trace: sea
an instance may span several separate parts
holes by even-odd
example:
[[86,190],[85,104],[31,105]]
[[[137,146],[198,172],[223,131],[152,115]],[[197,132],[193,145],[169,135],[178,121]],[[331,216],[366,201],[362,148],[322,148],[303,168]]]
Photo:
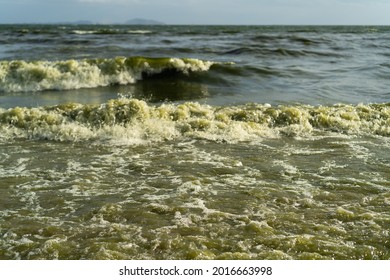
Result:
[[390,26],[197,26],[71,25],[0,25],[0,259],[7,260],[191,260],[234,259],[253,260],[351,260],[390,259]]

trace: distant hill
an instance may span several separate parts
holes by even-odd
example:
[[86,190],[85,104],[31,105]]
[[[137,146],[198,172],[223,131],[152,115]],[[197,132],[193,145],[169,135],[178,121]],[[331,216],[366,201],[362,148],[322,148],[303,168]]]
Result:
[[67,24],[80,25],[91,25],[95,24],[94,22],[85,20],[79,20],[81,21],[71,22]]
[[164,25],[164,23],[158,21],[145,19],[136,18],[136,19],[129,20],[124,23],[127,25]]

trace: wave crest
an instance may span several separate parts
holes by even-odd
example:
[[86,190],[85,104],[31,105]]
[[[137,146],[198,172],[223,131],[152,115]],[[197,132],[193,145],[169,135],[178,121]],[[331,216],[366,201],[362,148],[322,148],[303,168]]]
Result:
[[242,106],[216,107],[191,102],[178,105],[170,104],[163,104],[159,106],[152,106],[141,100],[121,98],[99,105],[85,105],[73,103],[49,107],[0,109],[0,131],[3,139],[8,140],[16,138],[45,139],[59,141],[84,141],[89,140],[104,141],[108,140],[117,141],[125,141],[131,143],[147,143],[178,139],[183,137],[206,139],[216,141],[236,142],[243,141],[256,141],[262,138],[295,137],[304,137],[332,133],[361,135],[375,135],[390,136],[390,104],[320,106],[314,107],[306,105],[296,106],[283,106],[273,107],[269,105],[254,104]]
[[142,79],[144,74],[151,75],[158,74],[167,71],[172,71],[187,74],[191,72],[208,71],[214,62],[200,60],[196,59],[164,58],[128,57],[118,57],[111,59],[94,59],[78,60],[56,61],[35,61],[31,62],[23,61],[0,61],[0,92],[34,92],[48,90],[65,90],[85,88],[92,88],[112,85],[117,84],[123,85],[130,84]]

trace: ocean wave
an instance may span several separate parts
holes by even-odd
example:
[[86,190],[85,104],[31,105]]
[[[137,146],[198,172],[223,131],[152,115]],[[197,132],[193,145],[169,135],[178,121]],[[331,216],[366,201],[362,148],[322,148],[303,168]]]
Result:
[[150,30],[128,30],[127,33],[132,34],[151,34],[154,32]]
[[141,100],[135,99],[122,98],[111,100],[101,105],[85,105],[73,103],[49,107],[0,109],[0,140],[7,141],[18,138],[25,139],[64,141],[95,141],[102,142],[106,141],[135,144],[143,144],[183,138],[191,138],[227,142],[256,141],[263,138],[298,137],[307,137],[339,134],[356,135],[378,135],[386,137],[390,136],[390,103],[385,104],[357,105],[342,105],[313,107],[308,105],[292,106],[280,106],[274,107],[268,104],[251,104],[243,106],[236,106],[218,107],[190,102],[178,105],[172,104],[163,104],[159,106],[152,106]]
[[97,31],[91,30],[73,30],[71,33],[79,35],[85,35],[92,34],[96,34]]
[[80,35],[89,35],[93,34],[98,35],[114,35],[119,34],[117,35],[126,34],[151,34],[154,32],[150,30],[133,30],[113,29],[102,29],[88,30],[80,29],[82,30],[77,29],[75,30],[70,31],[70,33]]
[[141,80],[145,75],[148,76],[170,71],[187,74],[194,72],[208,71],[214,62],[195,59],[128,57],[118,57],[110,59],[94,59],[78,60],[56,61],[0,61],[0,92],[34,92],[48,90],[64,90],[84,88],[92,88],[117,84],[123,85],[135,83],[137,80]]

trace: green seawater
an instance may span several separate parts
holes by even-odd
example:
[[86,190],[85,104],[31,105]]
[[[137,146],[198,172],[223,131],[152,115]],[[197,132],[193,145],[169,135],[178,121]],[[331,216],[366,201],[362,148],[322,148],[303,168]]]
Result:
[[0,191],[0,259],[389,259],[390,188],[390,143],[389,138],[329,135],[325,137],[266,139],[255,142],[225,143],[192,139],[136,146],[40,141],[27,141],[17,140],[0,145],[1,186]]
[[0,260],[64,259],[68,260],[133,259],[293,259],[390,260],[390,137],[389,52],[390,26],[190,26],[0,25]]

